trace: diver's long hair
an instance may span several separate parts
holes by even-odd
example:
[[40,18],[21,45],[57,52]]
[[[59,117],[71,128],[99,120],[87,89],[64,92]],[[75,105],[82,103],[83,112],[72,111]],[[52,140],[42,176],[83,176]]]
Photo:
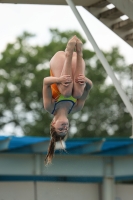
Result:
[[51,164],[54,154],[56,142],[60,141],[62,145],[62,140],[67,136],[65,135],[62,136],[58,134],[55,130],[55,128],[52,124],[51,122],[50,127],[50,131],[51,139],[49,145],[47,154],[45,158],[45,161],[46,165]]

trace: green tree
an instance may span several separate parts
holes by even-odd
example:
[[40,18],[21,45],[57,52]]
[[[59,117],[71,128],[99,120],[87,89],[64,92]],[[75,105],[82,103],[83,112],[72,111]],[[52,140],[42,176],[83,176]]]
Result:
[[[49,62],[51,58],[57,51],[65,49],[67,41],[75,34],[82,40],[84,44],[86,43],[85,39],[76,31],[71,31],[61,32],[56,29],[50,29],[51,40],[47,45],[37,46],[31,46],[30,41],[34,35],[26,32],[24,32],[21,36],[17,37],[15,42],[7,45],[6,49],[1,53],[0,66],[0,123],[1,133],[7,125],[12,127],[12,134],[16,134],[19,131],[26,135],[39,136],[49,136],[49,127],[52,117],[44,110],[43,105],[42,94],[43,78],[49,75]],[[86,102],[83,110],[70,116],[71,125],[70,132],[70,137],[106,137],[110,135],[117,136],[129,136],[131,133],[131,118],[118,94],[117,93],[112,83],[108,84],[108,77],[103,67],[94,52],[84,48],[83,57],[86,63],[86,76],[92,80],[94,85]],[[130,75],[129,70],[126,66],[123,56],[120,55],[118,48],[114,48],[109,52],[104,53],[111,66],[123,84],[123,80],[128,80]],[[130,89],[127,85],[123,88],[130,96]]]

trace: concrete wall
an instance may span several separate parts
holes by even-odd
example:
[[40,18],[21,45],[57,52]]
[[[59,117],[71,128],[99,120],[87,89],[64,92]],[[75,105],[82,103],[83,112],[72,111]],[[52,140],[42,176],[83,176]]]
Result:
[[0,182],[0,200],[35,200],[34,197],[34,190],[33,183],[31,182]]
[[48,200],[57,200],[61,199],[66,200],[70,199],[75,200],[89,200],[87,199],[99,200],[98,184],[91,184],[73,183],[53,182],[35,182],[37,183],[29,182],[0,182],[0,200]]
[[117,184],[116,187],[115,191],[116,193],[116,200],[133,200],[133,183],[132,185],[130,184]]
[[70,199],[73,200],[89,200],[87,199],[99,200],[98,184],[89,184],[71,183],[50,183],[38,182],[38,200],[42,200],[46,194],[48,198],[46,199],[51,200],[57,200],[61,199],[66,200]]
[[[84,183],[74,183],[54,182],[16,182],[10,181],[12,182],[0,182],[0,200],[52,200],[57,200],[61,199],[66,200],[70,199],[75,200],[86,200],[90,199],[97,200],[101,200],[99,193],[100,192],[98,184]],[[115,200],[133,200],[133,185],[127,184],[116,184],[115,187]]]

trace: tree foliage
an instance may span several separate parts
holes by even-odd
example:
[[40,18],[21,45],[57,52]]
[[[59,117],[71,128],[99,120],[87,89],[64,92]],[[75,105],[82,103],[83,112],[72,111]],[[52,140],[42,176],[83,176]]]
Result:
[[[50,29],[51,41],[47,44],[40,46],[37,45],[31,46],[30,41],[35,35],[25,32],[20,36],[16,38],[15,42],[7,45],[5,50],[1,53],[0,66],[0,121],[1,135],[7,127],[11,128],[11,133],[16,134],[19,132],[25,135],[40,136],[49,136],[49,127],[52,117],[44,110],[42,96],[43,78],[49,75],[49,62],[51,58],[57,51],[64,50],[69,39],[75,34],[82,40],[84,44],[86,43],[85,39],[81,35],[81,34],[75,31],[71,31],[61,32],[56,29]],[[92,137],[125,136],[130,136],[131,132],[131,117],[127,111],[122,101],[112,83],[108,83],[108,77],[102,65],[94,52],[84,48],[83,55],[86,65],[86,76],[92,80],[94,85],[86,102],[83,110],[70,116],[71,125],[70,130],[70,137]],[[130,98],[131,91],[127,84],[123,84],[126,80],[130,79],[130,72],[125,63],[123,56],[120,55],[118,48],[114,48],[109,52],[104,53],[109,63],[120,80],[122,86],[125,91],[128,91],[128,95]]]

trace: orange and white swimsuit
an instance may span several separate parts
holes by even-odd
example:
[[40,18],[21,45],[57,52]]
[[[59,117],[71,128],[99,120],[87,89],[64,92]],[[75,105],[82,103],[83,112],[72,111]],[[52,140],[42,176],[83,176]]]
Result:
[[[78,99],[76,99],[73,97],[72,96],[68,97],[64,97],[60,92],[57,86],[57,84],[53,84],[51,85],[52,97],[55,101],[54,109],[53,110],[51,114],[55,114],[54,113],[56,109],[57,104],[58,104],[63,101],[67,101],[72,102],[72,105],[70,109],[69,110],[68,115],[72,110],[72,109],[74,106],[77,100]],[[54,76],[51,70],[50,71],[50,76]]]

